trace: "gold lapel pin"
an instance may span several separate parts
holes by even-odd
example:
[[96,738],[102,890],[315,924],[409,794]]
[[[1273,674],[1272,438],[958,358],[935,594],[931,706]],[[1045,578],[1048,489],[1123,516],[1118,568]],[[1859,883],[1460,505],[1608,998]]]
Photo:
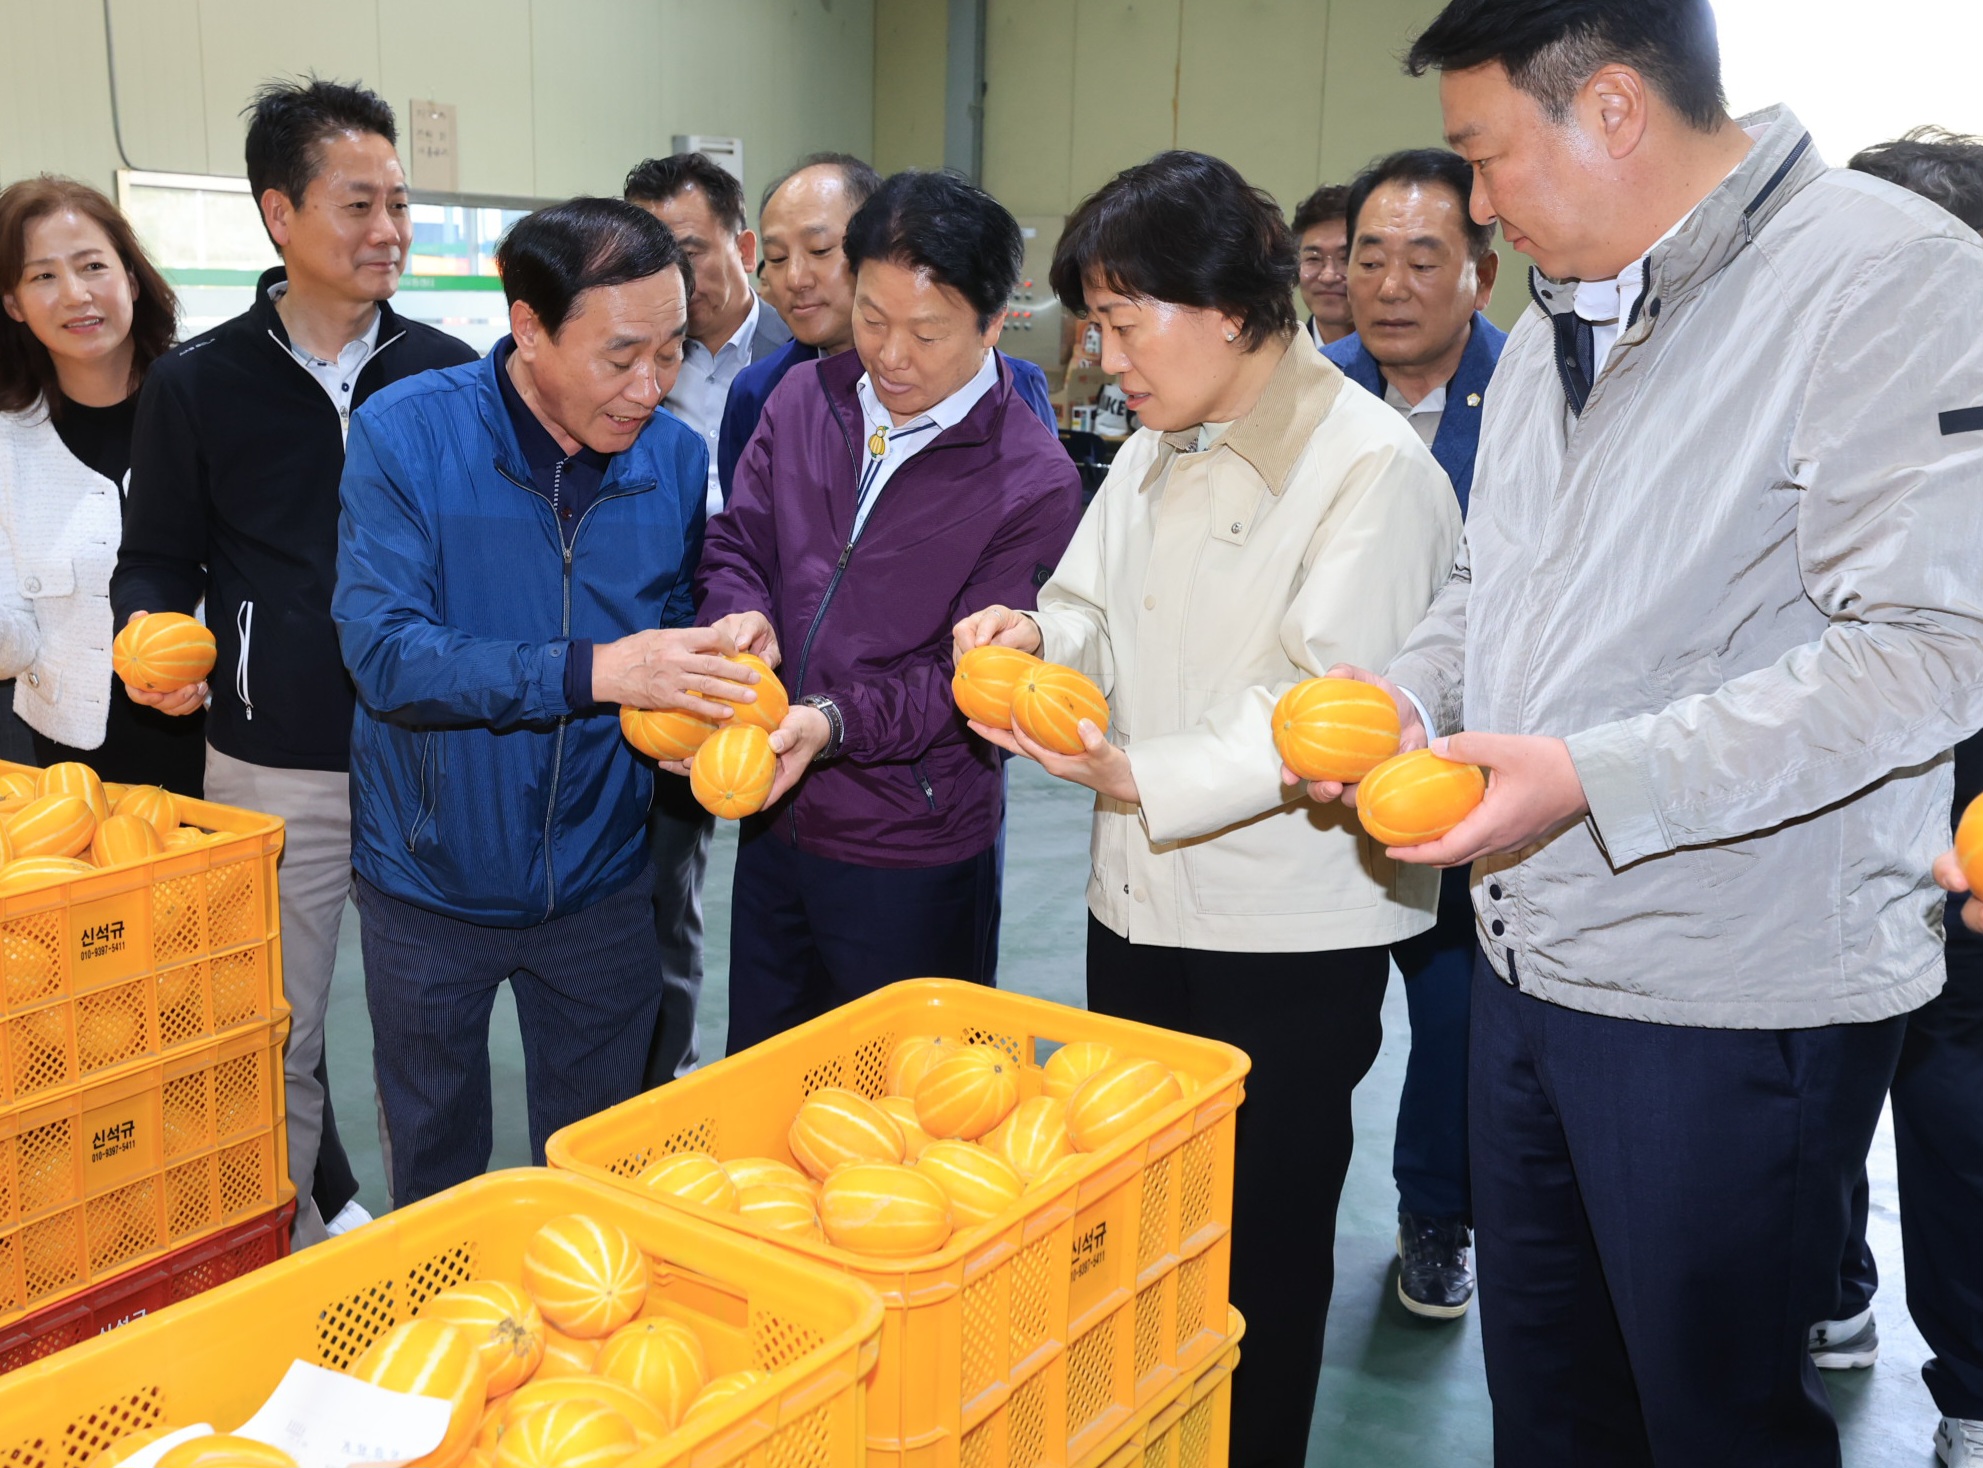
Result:
[[1466,403],[1469,408],[1478,408],[1481,403],[1481,395],[1478,393],[1471,393],[1467,396]]

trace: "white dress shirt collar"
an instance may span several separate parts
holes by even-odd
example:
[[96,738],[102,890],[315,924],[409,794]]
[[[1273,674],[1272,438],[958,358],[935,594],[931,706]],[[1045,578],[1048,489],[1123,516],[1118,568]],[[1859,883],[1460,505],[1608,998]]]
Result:
[[996,383],[1000,374],[996,351],[987,349],[979,370],[964,385],[909,422],[898,426],[879,400],[867,371],[857,380],[856,389],[863,415],[862,471],[854,530],[857,537],[887,481],[908,461],[947,430],[962,422]]

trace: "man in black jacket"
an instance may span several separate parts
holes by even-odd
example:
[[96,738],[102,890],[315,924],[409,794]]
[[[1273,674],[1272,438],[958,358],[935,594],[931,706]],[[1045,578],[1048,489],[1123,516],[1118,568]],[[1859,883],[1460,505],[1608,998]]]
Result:
[[[286,998],[293,1012],[285,1066],[289,1165],[299,1204],[294,1238],[299,1247],[325,1238],[327,1222],[312,1196],[320,1149],[336,1151],[322,1060],[324,1019],[350,870],[348,755],[354,700],[331,618],[345,433],[353,410],[389,382],[475,359],[465,343],[394,313],[390,305],[413,235],[392,110],[370,91],[316,80],[269,83],[255,97],[247,140],[246,173],[283,266],[263,274],[248,312],[178,347],[149,372],[138,412],[123,540],[110,594],[119,625],[140,611],[193,611],[202,600],[219,646],[208,720],[207,796],[217,801],[281,815],[287,826],[279,896]],[[174,713],[188,713],[209,695],[203,684],[173,695],[131,694]]]

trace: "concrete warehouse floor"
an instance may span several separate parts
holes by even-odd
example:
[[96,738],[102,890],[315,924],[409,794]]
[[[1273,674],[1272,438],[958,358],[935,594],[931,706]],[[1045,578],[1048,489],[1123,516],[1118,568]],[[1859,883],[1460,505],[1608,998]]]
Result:
[[[1474,1314],[1452,1325],[1420,1321],[1398,1306],[1393,1288],[1395,1196],[1390,1176],[1392,1130],[1409,1042],[1403,986],[1394,980],[1384,1008],[1385,1040],[1379,1059],[1357,1094],[1357,1149],[1340,1210],[1336,1292],[1307,1468],[1458,1468],[1491,1463],[1490,1414]],[[1088,803],[1085,792],[1053,780],[1027,761],[1013,762],[1000,974],[1001,986],[1068,1004],[1082,1005]],[[1872,1237],[1883,1281],[1877,1305],[1883,1357],[1869,1372],[1829,1373],[1826,1379],[1843,1429],[1846,1465],[1933,1465],[1931,1435],[1938,1417],[1918,1374],[1927,1350],[1905,1313],[1891,1127],[1884,1122],[1872,1156]],[[386,1202],[369,1079],[370,1027],[364,1002],[356,911],[347,910],[329,1026],[334,1102],[367,1206],[381,1212]],[[720,1057],[727,1025],[727,959],[735,827],[720,827],[707,884],[707,972],[700,1019],[704,1059]],[[512,1005],[506,996],[497,1003],[491,1045],[495,1091],[494,1168],[528,1164],[522,1057]]]

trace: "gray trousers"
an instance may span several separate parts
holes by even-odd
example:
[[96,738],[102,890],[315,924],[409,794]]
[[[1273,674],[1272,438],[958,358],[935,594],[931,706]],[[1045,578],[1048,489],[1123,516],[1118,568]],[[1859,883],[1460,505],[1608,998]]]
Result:
[[292,1015],[284,1065],[289,1175],[295,1187],[297,1210],[292,1239],[298,1249],[324,1240],[327,1234],[312,1195],[325,1111],[325,1091],[316,1073],[324,1044],[324,1027],[342,916],[351,885],[349,777],[343,773],[257,766],[226,755],[208,746],[205,793],[210,800],[282,817],[287,828],[278,873],[283,993]]
[[655,875],[654,902],[662,956],[662,1004],[643,1083],[648,1090],[694,1070],[700,1059],[696,1017],[703,974],[703,884],[716,820],[693,799],[687,779],[659,773],[649,823],[650,848]]

